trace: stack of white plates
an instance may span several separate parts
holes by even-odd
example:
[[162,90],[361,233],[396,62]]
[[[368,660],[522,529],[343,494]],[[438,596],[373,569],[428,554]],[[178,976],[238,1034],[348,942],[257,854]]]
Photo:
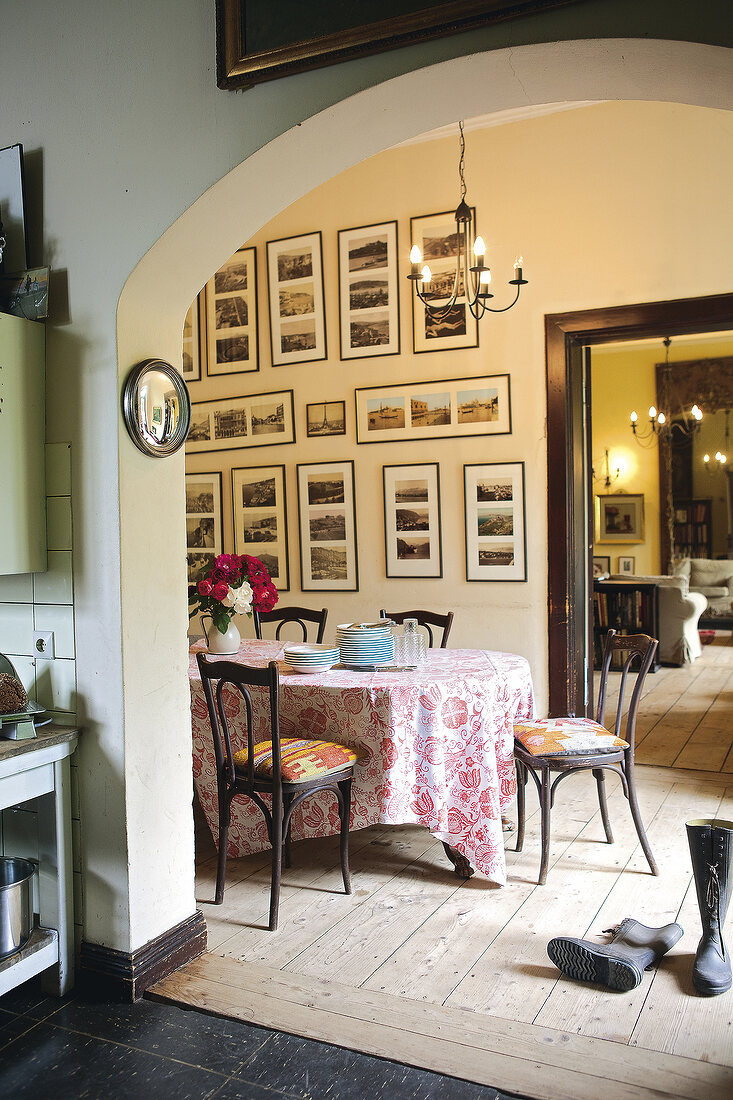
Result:
[[339,662],[340,656],[338,647],[329,645],[304,643],[286,645],[284,649],[284,657],[288,666],[295,671],[305,673],[319,673],[329,669]]
[[341,662],[345,665],[361,668],[383,665],[393,660],[393,641],[389,624],[383,621],[374,623],[354,624],[342,624],[337,627],[336,639],[340,649]]

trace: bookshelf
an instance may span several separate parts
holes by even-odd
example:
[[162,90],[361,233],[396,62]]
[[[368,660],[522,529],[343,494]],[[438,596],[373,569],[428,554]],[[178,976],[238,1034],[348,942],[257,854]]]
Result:
[[[614,581],[595,580],[594,584],[593,605],[593,630],[594,664],[598,669],[601,664],[604,640],[609,628],[614,628],[618,634],[630,634],[643,633],[655,638],[659,638],[658,588],[654,582]],[[660,666],[658,651],[650,670],[654,673]],[[621,659],[615,657],[611,667],[620,667]]]
[[708,559],[712,558],[712,529],[711,520],[712,500],[707,498],[674,501],[674,511],[673,550],[675,560],[684,557]]

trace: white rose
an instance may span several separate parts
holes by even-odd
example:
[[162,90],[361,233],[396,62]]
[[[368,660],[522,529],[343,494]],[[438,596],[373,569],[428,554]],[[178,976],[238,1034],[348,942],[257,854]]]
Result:
[[225,606],[232,608],[236,614],[248,614],[251,610],[252,597],[253,593],[250,584],[245,580],[239,588],[235,588],[229,587],[227,595],[222,602]]

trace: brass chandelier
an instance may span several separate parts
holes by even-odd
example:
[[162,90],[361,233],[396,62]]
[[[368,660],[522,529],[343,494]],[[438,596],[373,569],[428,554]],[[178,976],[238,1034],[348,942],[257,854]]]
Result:
[[[491,272],[485,261],[486,246],[482,236],[476,236],[472,212],[466,200],[467,191],[464,174],[465,148],[464,125],[459,121],[460,155],[459,159],[460,201],[455,213],[456,229],[456,265],[451,294],[447,299],[440,299],[431,291],[432,273],[417,244],[413,243],[410,255],[411,271],[407,277],[412,283],[416,296],[425,308],[427,320],[440,323],[446,319],[457,304],[464,303],[477,322],[487,313],[505,313],[517,303],[522,286],[529,282],[523,277],[522,256],[514,263],[514,278],[509,280],[509,285],[517,288],[514,298],[506,307],[494,308],[487,303],[495,296],[490,292]],[[474,258],[469,267],[469,256]]]

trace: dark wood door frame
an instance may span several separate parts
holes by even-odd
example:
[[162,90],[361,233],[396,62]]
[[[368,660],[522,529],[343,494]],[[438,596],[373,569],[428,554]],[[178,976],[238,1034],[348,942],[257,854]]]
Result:
[[637,304],[550,315],[545,317],[547,392],[548,546],[549,703],[551,715],[584,715],[587,701],[593,697],[589,687],[593,668],[585,666],[585,655],[592,652],[585,621],[591,599],[592,531],[585,519],[591,496],[586,484],[587,446],[584,418],[586,400],[583,365],[583,349],[600,343],[733,329],[733,293],[700,298]]

